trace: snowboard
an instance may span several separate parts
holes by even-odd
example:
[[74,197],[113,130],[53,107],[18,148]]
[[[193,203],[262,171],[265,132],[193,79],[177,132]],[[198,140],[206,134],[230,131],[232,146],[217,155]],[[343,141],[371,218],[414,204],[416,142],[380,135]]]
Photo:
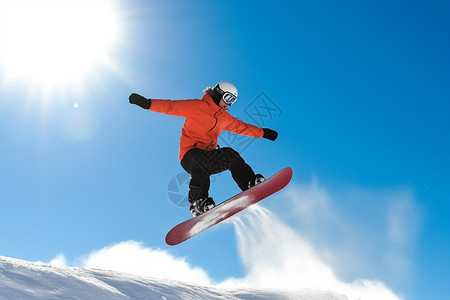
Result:
[[283,169],[271,177],[251,188],[236,195],[221,203],[212,209],[198,216],[185,221],[172,228],[167,234],[165,240],[168,245],[173,246],[181,243],[198,234],[230,217],[252,205],[277,192],[285,187],[291,180],[293,173],[292,168],[288,167]]

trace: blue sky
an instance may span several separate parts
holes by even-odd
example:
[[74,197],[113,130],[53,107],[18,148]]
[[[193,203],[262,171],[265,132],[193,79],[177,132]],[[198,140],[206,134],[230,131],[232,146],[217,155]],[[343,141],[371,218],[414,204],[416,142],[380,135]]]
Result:
[[[226,224],[176,247],[165,246],[164,236],[171,227],[189,217],[188,210],[175,205],[168,197],[169,182],[183,171],[178,161],[178,142],[183,119],[144,111],[128,103],[128,95],[133,91],[150,98],[175,99],[201,98],[203,88],[224,80],[233,82],[239,90],[239,99],[229,112],[247,122],[278,130],[279,138],[275,143],[259,138],[246,147],[224,134],[220,140],[238,149],[255,170],[268,176],[288,165],[295,169],[289,199],[304,202],[326,193],[327,205],[307,216],[314,217],[307,225],[305,215],[311,210],[303,209],[294,217],[289,205],[273,196],[262,204],[313,244],[326,259],[326,250],[337,250],[328,261],[344,281],[366,278],[382,281],[399,295],[409,299],[438,299],[449,293],[447,282],[450,266],[450,231],[448,223],[450,186],[450,120],[448,116],[450,109],[450,4],[445,1],[298,1],[214,1],[113,1],[116,8],[114,39],[106,54],[90,57],[90,65],[83,69],[67,63],[97,44],[81,39],[76,52],[60,57],[59,66],[13,72],[7,60],[27,61],[26,57],[50,63],[55,57],[44,56],[52,46],[35,41],[14,58],[7,50],[8,38],[24,34],[2,23],[0,50],[0,200],[2,216],[0,220],[0,255],[36,261],[49,261],[60,253],[74,266],[83,255],[113,244],[133,240],[153,249],[168,250],[174,257],[185,257],[191,264],[202,267],[214,281],[245,275],[248,266],[242,259],[242,249],[232,225]],[[218,201],[239,192],[228,173],[214,177],[211,195]],[[392,267],[397,262],[385,263],[378,261],[394,239],[400,245],[391,251],[405,258],[408,272],[396,273]],[[362,249],[359,268],[348,270],[336,261],[345,261],[356,248]],[[261,103],[278,108],[271,116]],[[41,75],[49,70],[57,70],[59,76]],[[380,234],[389,223],[390,238]],[[337,231],[345,240],[330,240]],[[8,8],[13,1],[0,1],[2,8]],[[23,21],[25,32],[36,26]],[[266,115],[256,120],[255,108]],[[187,187],[180,185],[180,194]]]

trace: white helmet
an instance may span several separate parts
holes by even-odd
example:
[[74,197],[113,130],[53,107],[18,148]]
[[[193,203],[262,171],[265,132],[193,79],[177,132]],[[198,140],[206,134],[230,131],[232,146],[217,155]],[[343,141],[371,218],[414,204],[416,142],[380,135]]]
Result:
[[232,83],[225,81],[220,81],[214,88],[214,90],[220,94],[224,102],[228,105],[232,105],[237,99],[238,93],[237,89]]

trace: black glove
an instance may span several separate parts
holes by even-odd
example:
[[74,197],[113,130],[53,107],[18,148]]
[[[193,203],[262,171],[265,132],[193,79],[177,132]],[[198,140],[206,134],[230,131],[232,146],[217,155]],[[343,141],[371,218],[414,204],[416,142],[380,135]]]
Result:
[[270,139],[268,140],[275,141],[277,139],[278,135],[279,134],[275,131],[267,128],[263,128],[264,133],[263,138]]
[[151,106],[151,100],[144,97],[138,94],[134,93],[132,93],[129,97],[129,103],[138,105],[144,109],[149,109]]

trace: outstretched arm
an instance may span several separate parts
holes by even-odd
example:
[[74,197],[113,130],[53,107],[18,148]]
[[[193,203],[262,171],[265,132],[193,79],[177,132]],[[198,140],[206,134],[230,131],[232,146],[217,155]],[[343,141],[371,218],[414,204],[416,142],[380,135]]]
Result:
[[152,99],[148,99],[138,94],[132,93],[129,97],[129,103],[138,105],[144,109],[150,110],[156,112],[170,115],[186,117],[187,113],[190,111],[190,107],[196,103],[196,100],[168,100]]
[[250,136],[252,137],[259,138],[263,136],[263,131],[262,129],[258,127],[244,122],[236,118],[229,115],[229,118],[227,126],[224,129],[231,132],[242,135]]
[[227,127],[224,129],[237,134],[250,136],[258,138],[262,137],[270,140],[274,141],[278,138],[278,133],[272,129],[264,128],[260,128],[256,126],[246,123],[238,119],[233,117],[230,114],[230,120]]

